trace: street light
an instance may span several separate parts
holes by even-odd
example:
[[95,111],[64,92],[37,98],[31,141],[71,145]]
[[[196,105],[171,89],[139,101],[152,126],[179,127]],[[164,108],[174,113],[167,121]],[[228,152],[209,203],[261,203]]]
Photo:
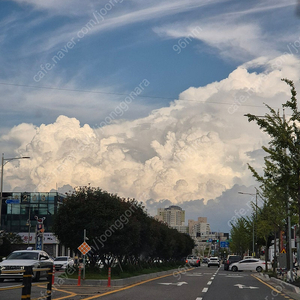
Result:
[[3,193],[3,169],[5,164],[13,160],[23,159],[27,159],[31,158],[26,156],[11,158],[4,158],[4,153],[2,153],[2,160],[1,175],[1,179],[0,196],[0,228],[1,226],[1,219],[2,209]]
[[30,240],[30,236],[31,222],[30,217],[31,219],[30,214],[30,205],[29,208],[29,214],[27,222],[26,226],[27,224],[28,228],[28,246],[29,248]]
[[[258,192],[256,188],[256,192],[254,195],[254,193],[238,192],[240,194],[250,195],[255,196],[255,222],[257,219],[257,196]],[[253,219],[253,235],[252,252],[252,257],[255,253],[255,224]]]

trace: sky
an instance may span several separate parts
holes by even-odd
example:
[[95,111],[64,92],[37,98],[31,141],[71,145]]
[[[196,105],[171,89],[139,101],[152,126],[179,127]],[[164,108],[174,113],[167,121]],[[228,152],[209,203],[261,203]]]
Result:
[[186,220],[207,216],[212,230],[226,232],[230,231],[230,222],[240,215],[251,212],[250,205],[257,185],[248,168],[248,163],[261,172],[265,155],[261,147],[268,144],[268,136],[259,130],[255,123],[248,123],[245,113],[263,115],[268,112],[265,103],[280,111],[283,103],[291,97],[289,87],[280,79],[287,78],[294,81],[296,89],[300,90],[300,5],[298,0],[248,0],[159,0],[147,1],[125,0],[67,0],[61,1],[19,0],[0,1],[0,7],[0,136],[0,148],[5,158],[27,156],[31,158],[6,163],[4,167],[3,191],[46,192],[52,190],[66,192],[77,186],[91,185],[126,198],[134,198],[143,203],[150,215],[155,215],[158,207],[166,207],[173,204],[180,205],[186,212]]

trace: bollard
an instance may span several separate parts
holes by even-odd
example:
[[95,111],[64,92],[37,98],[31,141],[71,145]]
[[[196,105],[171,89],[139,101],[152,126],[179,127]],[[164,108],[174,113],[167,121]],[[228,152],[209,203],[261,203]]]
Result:
[[111,267],[109,267],[108,270],[108,283],[107,287],[111,287]]
[[55,280],[55,266],[53,263],[52,277],[52,284],[54,284]]
[[50,300],[51,300],[52,292],[52,285],[54,282],[54,267],[53,265],[53,270],[51,273],[51,267],[50,269],[47,273],[47,281],[48,279],[47,286],[47,298],[45,299]]
[[81,284],[81,266],[79,266],[78,280],[78,282],[77,286],[80,286]]
[[25,266],[25,271],[23,275],[23,283],[22,294],[21,299],[24,300],[30,300],[31,298],[31,293],[32,275],[33,274],[32,267],[30,266]]

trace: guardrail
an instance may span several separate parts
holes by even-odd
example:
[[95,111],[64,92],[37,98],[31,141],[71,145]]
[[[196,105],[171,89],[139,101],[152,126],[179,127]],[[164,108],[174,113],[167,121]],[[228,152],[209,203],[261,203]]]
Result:
[[[39,268],[33,269],[32,266],[27,266],[23,268],[25,269],[15,270],[9,270],[1,271],[2,274],[12,274],[23,273],[23,281],[22,285],[20,285],[12,287],[6,287],[0,288],[0,291],[17,289],[22,288],[22,291],[21,300],[43,300],[41,299],[51,300],[52,288],[52,268]],[[40,285],[40,283],[32,283],[32,278],[33,272],[37,272],[39,271],[47,271],[48,276],[47,277],[47,296],[41,297],[35,299],[31,299],[31,290],[32,286]]]

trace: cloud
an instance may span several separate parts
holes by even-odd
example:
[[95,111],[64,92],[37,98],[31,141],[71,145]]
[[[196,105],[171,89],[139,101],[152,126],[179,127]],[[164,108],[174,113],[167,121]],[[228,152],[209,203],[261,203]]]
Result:
[[116,120],[109,125],[99,128],[90,124],[81,125],[79,119],[61,115],[52,123],[35,126],[23,123],[15,127],[2,138],[15,147],[10,149],[31,157],[30,163],[26,160],[20,162],[19,169],[9,164],[5,166],[5,183],[13,189],[22,185],[40,191],[48,191],[58,186],[69,185],[73,186],[90,184],[125,197],[134,197],[141,201],[167,199],[174,203],[202,199],[204,203],[220,196],[236,184],[250,185],[254,183],[246,164],[251,163],[254,167],[261,168],[261,153],[259,149],[268,142],[268,136],[260,131],[255,124],[249,123],[243,114],[248,112],[261,114],[267,111],[264,107],[263,102],[277,108],[290,97],[289,87],[281,81],[281,77],[299,78],[299,60],[290,55],[277,58],[281,63],[276,65],[274,60],[267,63],[263,73],[251,73],[244,67],[237,68],[226,79],[198,88],[192,87],[181,93],[179,98],[166,107],[153,110],[149,116],[133,120]]
[[[231,223],[235,223],[238,218],[249,216],[252,211],[252,203],[255,203],[255,196],[246,194],[242,195],[238,193],[241,192],[251,194],[255,194],[255,190],[253,186],[247,187],[236,184],[231,188],[222,193],[220,196],[215,199],[211,199],[206,202],[202,199],[198,199],[189,201],[183,201],[176,204],[185,210],[185,225],[188,225],[188,219],[197,220],[199,216],[206,217],[212,231],[218,232],[229,232],[231,228]],[[155,216],[158,208],[165,208],[171,206],[172,202],[168,200],[154,201],[150,199],[145,202],[149,214]],[[258,198],[258,206],[261,206],[262,203],[260,198]]]
[[[183,20],[169,23],[154,27],[153,31],[163,38],[180,39],[187,42],[187,44],[192,44],[195,49],[200,52],[206,51],[213,54],[217,53],[225,59],[229,58],[240,63],[263,56],[273,57],[280,56],[282,49],[282,43],[277,42],[289,42],[298,38],[297,34],[287,34],[286,31],[282,33],[280,28],[277,29],[275,42],[273,33],[268,28],[269,24],[263,19],[259,17],[261,13],[268,13],[270,17],[278,11],[296,4],[291,0],[283,3],[280,1],[261,3],[253,3],[250,8],[245,9],[245,5],[237,2],[224,8],[224,12],[217,11],[207,15],[203,14],[198,20]],[[194,46],[193,40],[202,41]]]

